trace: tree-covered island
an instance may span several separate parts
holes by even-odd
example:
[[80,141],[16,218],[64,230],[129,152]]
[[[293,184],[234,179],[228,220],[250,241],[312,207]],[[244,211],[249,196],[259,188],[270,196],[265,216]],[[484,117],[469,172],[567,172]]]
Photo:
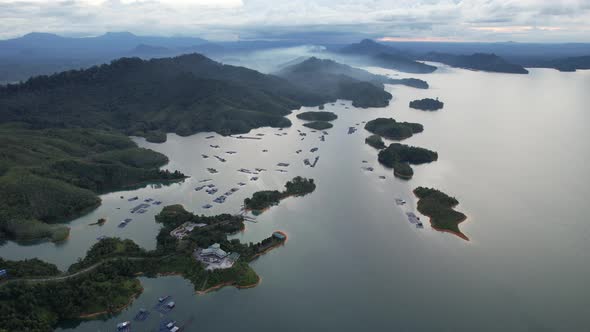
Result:
[[424,129],[422,125],[417,123],[402,122],[398,122],[391,118],[377,118],[366,123],[365,128],[368,131],[374,134],[376,134],[389,139],[402,140],[410,137],[414,134],[422,132]]
[[244,201],[244,205],[245,209],[259,212],[270,207],[278,204],[281,200],[291,196],[303,196],[314,191],[316,187],[313,179],[308,179],[298,176],[289,181],[285,185],[286,190],[281,192],[277,190],[268,190],[255,192],[251,198],[246,198]]
[[409,104],[410,109],[411,108],[428,111],[435,111],[443,108],[444,107],[444,103],[438,100],[438,98],[434,99],[430,98],[426,98],[424,99],[411,101]]
[[380,151],[378,155],[378,161],[386,167],[394,168],[394,176],[404,179],[410,179],[413,175],[413,170],[410,165],[429,163],[438,159],[438,153],[423,148],[405,145],[397,143],[392,143],[385,149]]
[[437,230],[452,233],[466,240],[470,240],[459,230],[459,224],[464,221],[467,217],[462,213],[454,210],[454,208],[459,202],[454,198],[436,189],[423,187],[419,187],[414,190],[414,194],[419,198],[417,205],[418,212],[430,217],[431,226]]
[[327,111],[306,111],[308,112],[303,112],[296,115],[297,118],[302,120],[309,121],[332,121],[337,119],[338,117],[335,113]]
[[332,128],[333,126],[331,123],[323,121],[314,121],[306,123],[305,123],[302,125],[311,129],[318,130],[324,130]]
[[[108,238],[101,240],[91,247],[84,258],[71,266],[66,273],[58,271],[55,265],[36,260],[16,262],[2,260],[3,267],[8,270],[9,278],[0,282],[0,330],[25,331],[52,331],[57,323],[67,320],[81,318],[90,318],[118,312],[130,304],[133,298],[142,292],[137,276],[142,275],[149,276],[178,274],[191,281],[197,292],[205,292],[231,285],[242,288],[255,286],[260,280],[248,263],[267,251],[284,243],[286,239],[284,233],[278,232],[258,243],[241,244],[239,240],[228,240],[227,236],[244,228],[243,217],[225,214],[209,217],[194,215],[179,205],[166,206],[155,220],[163,225],[157,237],[157,248],[149,252],[136,245],[133,241]],[[198,255],[203,249],[215,247],[215,254],[220,254],[231,264],[224,268],[213,269],[198,259]],[[181,237],[173,230],[190,225],[198,225]]]

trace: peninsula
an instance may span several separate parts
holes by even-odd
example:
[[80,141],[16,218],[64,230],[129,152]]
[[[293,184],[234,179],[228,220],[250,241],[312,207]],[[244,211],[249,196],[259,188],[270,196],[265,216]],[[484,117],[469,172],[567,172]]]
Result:
[[127,137],[117,132],[88,129],[32,129],[30,125],[6,125],[0,125],[0,237],[20,241],[29,241],[47,238],[57,241],[65,239],[68,235],[68,227],[58,223],[76,218],[97,207],[100,203],[99,194],[118,190],[143,183],[177,181],[183,180],[186,176],[179,172],[170,172],[159,168],[168,162],[168,158],[162,154],[151,150],[140,148]]
[[[102,239],[90,248],[85,257],[69,267],[67,272],[59,272],[55,265],[36,260],[30,260],[17,262],[1,260],[2,265],[8,272],[9,278],[0,281],[0,319],[4,328],[16,331],[38,330],[50,331],[61,321],[83,317],[88,318],[115,313],[125,308],[143,291],[137,276],[142,275],[150,277],[175,274],[182,276],[190,281],[199,294],[232,285],[239,288],[244,288],[256,286],[260,279],[248,263],[271,249],[281,245],[286,241],[286,234],[276,231],[269,237],[256,244],[243,244],[236,240],[229,240],[227,236],[244,228],[243,217],[225,214],[207,217],[194,215],[179,205],[166,206],[156,217],[156,221],[163,225],[157,237],[157,248],[147,252],[132,241],[115,238]],[[191,230],[182,236],[173,230],[190,225]]]
[[459,224],[464,221],[467,217],[462,213],[454,210],[454,208],[459,202],[454,198],[436,189],[423,187],[418,187],[413,192],[419,199],[417,204],[417,208],[419,212],[429,217],[432,227],[437,230],[451,233],[460,237],[465,240],[469,240],[467,236],[462,233],[459,228]]
[[255,192],[251,198],[246,198],[244,201],[244,205],[245,209],[254,211],[259,213],[268,208],[279,203],[281,200],[291,196],[303,196],[314,191],[316,187],[313,179],[308,179],[298,176],[289,181],[285,185],[286,190],[280,192],[277,190],[268,190]]
[[397,143],[392,143],[385,149],[380,151],[378,155],[378,161],[386,167],[394,168],[394,176],[404,179],[410,179],[413,175],[413,170],[410,165],[414,165],[427,163],[438,160],[438,153],[423,148],[405,145]]

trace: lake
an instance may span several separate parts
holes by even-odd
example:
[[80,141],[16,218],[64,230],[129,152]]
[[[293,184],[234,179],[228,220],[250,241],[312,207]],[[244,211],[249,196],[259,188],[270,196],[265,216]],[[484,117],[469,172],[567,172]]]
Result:
[[[259,216],[256,223],[247,223],[245,231],[234,237],[246,242],[257,242],[279,229],[289,234],[289,241],[251,264],[262,279],[260,286],[244,291],[229,287],[203,296],[194,294],[192,285],[180,277],[141,278],[145,291],[127,310],[114,317],[64,326],[59,331],[113,331],[117,322],[131,319],[141,307],[152,308],[158,296],[171,294],[178,305],[169,315],[172,320],[193,322],[187,330],[328,331],[471,330],[486,331],[513,330],[582,330],[590,326],[590,298],[586,281],[590,280],[589,250],[590,180],[587,164],[590,159],[590,71],[567,73],[546,69],[532,69],[530,75],[493,74],[444,67],[431,75],[401,75],[423,78],[432,86],[428,91],[399,86],[386,87],[395,97],[388,108],[356,109],[344,100],[325,107],[339,116],[324,143],[295,117],[300,110],[289,116],[294,126],[283,131],[262,127],[247,135],[265,134],[261,140],[242,140],[203,133],[188,137],[169,135],[165,144],[151,144],[137,138],[139,145],[161,152],[170,157],[169,169],[177,169],[192,177],[181,184],[156,186],[102,195],[103,205],[91,213],[68,224],[73,228],[69,240],[59,245],[48,243],[24,246],[9,242],[0,248],[0,256],[11,259],[38,257],[57,264],[62,270],[74,262],[102,235],[130,238],[147,249],[153,249],[159,227],[152,218],[166,204],[181,203],[190,211],[209,215],[238,211],[244,198],[261,189],[281,189],[285,182],[297,175],[313,178],[317,184],[316,192],[304,197],[287,199]],[[361,123],[379,117],[392,117],[397,120],[423,123],[425,131],[402,142],[438,151],[439,161],[414,167],[415,175],[410,182],[394,178],[392,171],[377,164],[377,151],[363,142],[368,135]],[[461,201],[457,209],[469,217],[460,227],[471,241],[433,230],[427,223],[422,230],[409,223],[404,212],[416,210],[411,190],[418,186],[436,187]],[[206,211],[200,207],[215,198],[195,189],[201,179],[211,178],[223,193],[242,181],[248,183],[223,204]],[[164,201],[162,206],[153,206],[121,230],[117,221],[130,216],[129,209],[140,202],[127,202],[132,195]],[[438,96],[446,105],[437,113],[408,109],[409,100]],[[153,312],[145,322],[134,323],[134,330],[155,331],[160,317]],[[237,169],[267,168],[255,182]],[[315,169],[305,166],[302,159],[321,156]],[[109,219],[103,227],[88,225],[102,216]],[[289,163],[288,173],[276,172],[278,162]],[[395,75],[393,71],[370,67],[372,72]],[[409,203],[399,208],[393,200],[400,197]],[[219,174],[208,174],[207,167],[217,168]],[[353,134],[346,133],[351,125],[360,129]],[[373,173],[362,169],[363,165],[375,167]],[[214,158],[215,154],[228,160],[224,164]],[[307,132],[303,141],[297,130]]]

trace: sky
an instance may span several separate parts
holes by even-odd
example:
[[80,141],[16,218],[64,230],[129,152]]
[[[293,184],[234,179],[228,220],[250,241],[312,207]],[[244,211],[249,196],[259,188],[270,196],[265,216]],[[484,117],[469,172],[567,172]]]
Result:
[[141,35],[176,35],[200,37],[213,40],[290,39],[304,39],[340,42],[355,41],[364,37],[387,40],[449,41],[453,42],[472,41],[563,42],[590,42],[590,0],[357,0],[111,0],[0,0],[0,39],[19,37],[30,32],[46,32],[69,36],[95,36],[111,31],[127,31]]

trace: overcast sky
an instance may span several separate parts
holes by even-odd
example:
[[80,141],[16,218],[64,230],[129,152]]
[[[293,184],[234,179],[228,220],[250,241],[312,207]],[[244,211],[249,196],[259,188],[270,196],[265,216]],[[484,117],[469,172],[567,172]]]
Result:
[[385,40],[490,41],[573,42],[590,42],[590,0],[365,0],[179,0],[0,0],[0,39],[17,37],[30,32],[49,32],[71,36],[91,36],[110,31],[127,31],[144,35],[175,35],[196,36],[217,40],[290,38],[319,36],[336,41],[356,40],[360,37],[381,38]]

